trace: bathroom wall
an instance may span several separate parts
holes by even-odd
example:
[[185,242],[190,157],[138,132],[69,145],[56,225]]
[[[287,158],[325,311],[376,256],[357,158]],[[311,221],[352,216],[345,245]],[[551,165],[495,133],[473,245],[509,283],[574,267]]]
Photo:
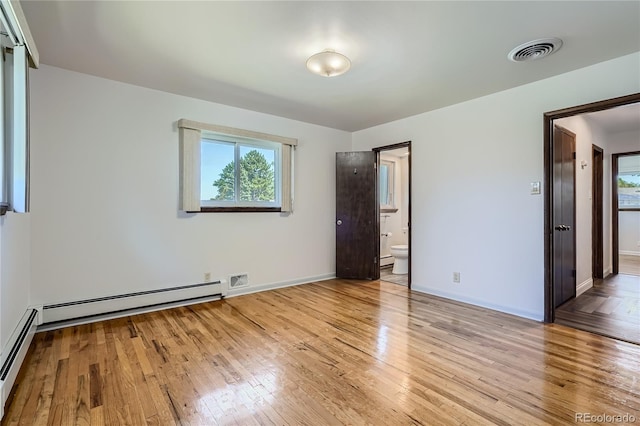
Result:
[[390,237],[381,235],[380,242],[380,248],[381,266],[389,265],[393,263],[393,258],[389,258],[390,254],[390,247],[394,245],[407,243],[407,235],[402,232],[402,228],[407,226],[407,190],[406,171],[408,164],[406,157],[401,157],[385,154],[382,152],[380,156],[381,160],[389,161],[394,163],[394,188],[395,206],[399,210],[396,212],[381,212],[380,223],[380,228],[381,234],[392,233]]

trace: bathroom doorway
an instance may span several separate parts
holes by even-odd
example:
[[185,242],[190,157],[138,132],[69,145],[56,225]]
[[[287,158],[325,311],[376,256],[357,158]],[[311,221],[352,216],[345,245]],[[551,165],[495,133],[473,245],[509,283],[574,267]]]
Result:
[[380,218],[379,260],[380,272],[380,280],[389,282],[411,288],[411,145],[411,141],[374,148],[373,150],[376,154],[378,175],[377,184],[379,202],[378,207]]

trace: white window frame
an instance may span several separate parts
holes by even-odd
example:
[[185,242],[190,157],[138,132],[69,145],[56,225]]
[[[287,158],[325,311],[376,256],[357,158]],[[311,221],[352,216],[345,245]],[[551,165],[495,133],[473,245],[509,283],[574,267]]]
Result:
[[[185,119],[181,119],[176,123],[179,131],[180,147],[180,210],[190,213],[205,212],[261,211],[275,211],[285,213],[293,213],[294,193],[293,170],[294,164],[294,149],[297,145],[297,139],[242,129],[193,121]],[[278,186],[280,193],[280,207],[255,207],[247,206],[213,207],[203,206],[201,198],[201,145],[203,137],[207,138],[215,135],[214,139],[221,138],[227,138],[247,140],[272,143],[280,145],[280,169]]]
[[0,0],[0,29],[2,33],[0,44],[3,53],[0,66],[0,136],[2,140],[0,158],[0,214],[4,214],[9,210],[19,213],[29,212],[29,121],[28,89],[29,65],[37,69],[39,63],[39,56],[19,1]]
[[[381,158],[380,163],[381,168],[383,165],[387,167],[387,185],[386,189],[387,193],[387,204],[380,204],[380,208],[386,210],[395,209],[395,162],[388,160],[382,160]],[[382,182],[379,182],[380,191],[383,189]]]

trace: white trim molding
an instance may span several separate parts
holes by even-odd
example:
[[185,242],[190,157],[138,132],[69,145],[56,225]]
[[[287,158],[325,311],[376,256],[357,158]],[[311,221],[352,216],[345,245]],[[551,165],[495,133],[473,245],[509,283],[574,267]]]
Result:
[[593,287],[593,278],[589,278],[576,286],[576,297],[580,296],[582,294],[588,290]]

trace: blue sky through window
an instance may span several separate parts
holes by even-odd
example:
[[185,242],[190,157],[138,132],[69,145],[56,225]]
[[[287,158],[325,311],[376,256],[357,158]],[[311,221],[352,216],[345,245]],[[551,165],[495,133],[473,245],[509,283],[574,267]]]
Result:
[[229,163],[234,161],[234,144],[219,142],[214,143],[203,141],[201,144],[201,200],[207,200],[214,199],[218,193],[217,187],[212,184],[219,178],[223,168]]
[[[215,199],[218,193],[218,189],[212,184],[219,178],[222,171],[225,166],[234,160],[234,156],[235,144],[223,142],[203,140],[201,144],[201,200],[208,200]],[[274,165],[276,152],[274,149],[267,149],[245,145],[240,145],[240,156],[242,157],[250,151],[255,150],[264,155],[265,158],[269,164]]]

